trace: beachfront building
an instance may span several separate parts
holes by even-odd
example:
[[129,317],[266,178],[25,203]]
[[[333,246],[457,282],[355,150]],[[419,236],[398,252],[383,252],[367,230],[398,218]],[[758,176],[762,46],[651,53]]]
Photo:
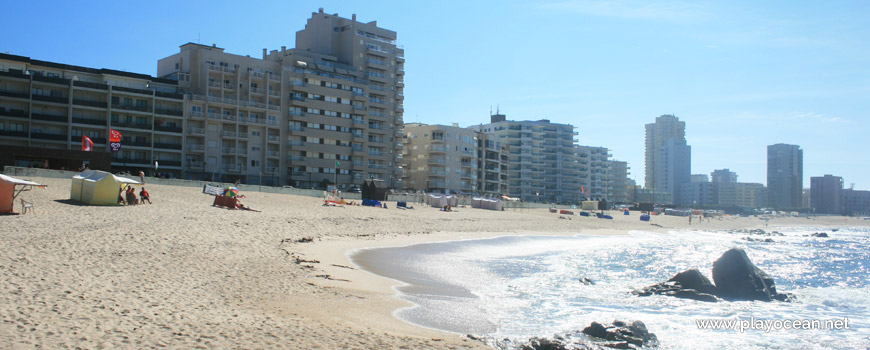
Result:
[[577,133],[572,125],[553,123],[546,119],[534,121],[509,121],[504,114],[491,115],[490,123],[474,126],[473,129],[488,135],[488,139],[499,142],[509,148],[508,187],[510,197],[518,197],[525,201],[540,202],[567,203],[575,204],[584,197],[581,192],[580,165],[578,161],[575,137]]
[[630,201],[629,190],[629,186],[633,185],[628,177],[630,168],[626,161],[611,160],[609,163],[608,200],[619,203],[625,203]]
[[838,215],[842,213],[844,208],[843,197],[843,181],[842,177],[830,175],[825,175],[821,177],[811,177],[810,180],[811,185],[810,189],[811,207],[816,214],[834,214]]
[[639,186],[638,184],[629,189],[630,202],[637,203],[652,203],[662,205],[673,204],[673,200],[670,193],[662,191],[657,191]]
[[691,182],[691,147],[686,144],[685,133],[685,123],[672,115],[663,115],[655,119],[655,123],[645,124],[645,187],[651,189],[670,193],[672,198],[678,201],[682,198],[679,193],[682,184]]
[[[86,164],[91,169],[153,173],[159,172],[176,176],[182,176],[186,151],[183,146],[185,137],[183,112],[184,100],[176,81],[109,69],[99,69],[38,60],[16,55],[0,54],[0,144],[3,150],[0,165],[32,166],[56,169],[77,169]],[[110,150],[109,134],[112,129],[121,133],[120,147],[115,153]],[[83,151],[83,135],[93,142],[92,151]]]
[[843,190],[843,196],[844,208],[843,215],[866,216],[870,216],[870,191],[862,190],[855,190],[851,188]]
[[712,182],[719,183],[737,183],[737,173],[733,172],[728,169],[720,169],[714,170],[711,174]]
[[691,174],[690,177],[690,182],[709,182],[709,178],[708,175],[704,174]]
[[803,177],[803,153],[799,146],[786,144],[776,144],[767,146],[767,173],[768,205],[774,209],[791,210],[795,210],[803,207],[802,203]]
[[579,178],[582,194],[584,199],[595,200],[610,200],[610,195],[609,191],[610,187],[610,157],[609,150],[604,147],[582,146],[577,146],[576,151],[580,174]]
[[402,168],[404,169],[403,180],[404,189],[448,194],[457,193],[473,194],[478,192],[479,146],[478,131],[459,127],[456,123],[451,126],[441,125],[430,125],[418,123],[409,123],[404,125]]
[[358,185],[363,179],[383,179],[389,187],[399,187],[401,179],[401,139],[404,63],[403,50],[396,46],[396,32],[378,27],[376,22],[365,23],[326,13],[321,9],[308,20],[304,30],[296,32],[296,49],[263,50],[262,58],[231,54],[218,47],[189,43],[181,46],[180,52],[158,61],[158,75],[176,81],[186,93],[185,122],[185,164],[190,172],[206,178],[240,179],[244,182],[309,187],[337,181],[340,189]]
[[483,195],[496,197],[510,193],[508,186],[509,182],[509,170],[510,164],[509,153],[509,149],[506,143],[502,143],[494,135],[478,132],[478,152],[477,156],[478,160],[478,192]]

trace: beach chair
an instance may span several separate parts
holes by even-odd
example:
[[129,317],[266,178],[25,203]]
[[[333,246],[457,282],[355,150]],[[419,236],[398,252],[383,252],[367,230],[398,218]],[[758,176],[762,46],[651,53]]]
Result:
[[26,201],[22,198],[19,200],[21,201],[22,211],[22,215],[27,213],[28,210],[33,211],[34,211],[34,207],[32,202],[28,201]]

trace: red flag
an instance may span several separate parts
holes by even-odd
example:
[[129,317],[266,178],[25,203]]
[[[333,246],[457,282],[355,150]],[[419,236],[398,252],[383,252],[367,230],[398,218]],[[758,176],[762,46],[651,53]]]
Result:
[[112,129],[110,129],[110,142],[121,142],[121,137],[122,137],[120,132],[116,130]]
[[583,186],[581,186],[581,192],[584,193],[585,193],[585,187]]
[[93,149],[94,144],[93,142],[88,136],[82,135],[82,151],[92,151]]

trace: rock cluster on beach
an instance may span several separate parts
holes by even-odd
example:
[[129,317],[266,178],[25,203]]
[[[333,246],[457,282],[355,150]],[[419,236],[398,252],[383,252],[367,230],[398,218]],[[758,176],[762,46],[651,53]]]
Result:
[[714,262],[712,271],[713,283],[696,269],[687,270],[677,274],[667,281],[632,292],[639,296],[664,295],[709,302],[716,302],[722,300],[749,300],[770,301],[775,300],[790,301],[790,296],[776,291],[774,279],[753,264],[743,249],[733,248],[724,253],[721,257]]
[[597,322],[593,322],[581,331],[557,334],[550,338],[544,338],[534,337],[520,344],[498,344],[498,347],[525,350],[562,350],[597,349],[602,347],[618,349],[638,349],[644,347],[653,347],[659,345],[656,335],[648,331],[644,323],[640,321],[627,322],[616,320],[606,326]]

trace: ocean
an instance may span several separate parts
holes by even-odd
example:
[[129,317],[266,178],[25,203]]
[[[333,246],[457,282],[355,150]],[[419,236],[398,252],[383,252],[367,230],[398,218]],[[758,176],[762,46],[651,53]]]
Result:
[[[486,337],[492,346],[511,349],[524,340],[581,330],[592,322],[607,323],[616,320],[640,320],[657,336],[662,349],[706,349],[739,348],[792,349],[797,348],[870,349],[870,228],[796,227],[770,227],[766,232],[779,231],[782,236],[764,236],[741,233],[692,231],[663,233],[632,231],[626,235],[608,236],[508,236],[488,239],[452,241],[360,250],[352,254],[351,259],[363,269],[400,281],[396,292],[415,306],[396,311],[396,317],[421,326],[459,333]],[[794,294],[795,302],[736,301],[712,303],[662,296],[637,297],[631,291],[664,281],[681,271],[696,268],[711,279],[712,263],[731,247],[743,247],[753,263],[774,278],[778,292]],[[705,321],[742,322],[743,331],[737,323],[730,329],[702,329]],[[816,232],[826,232],[829,238],[809,236]],[[581,284],[581,278],[590,278],[595,284]],[[756,329],[766,321],[765,329]],[[771,238],[773,242],[756,241]]]

